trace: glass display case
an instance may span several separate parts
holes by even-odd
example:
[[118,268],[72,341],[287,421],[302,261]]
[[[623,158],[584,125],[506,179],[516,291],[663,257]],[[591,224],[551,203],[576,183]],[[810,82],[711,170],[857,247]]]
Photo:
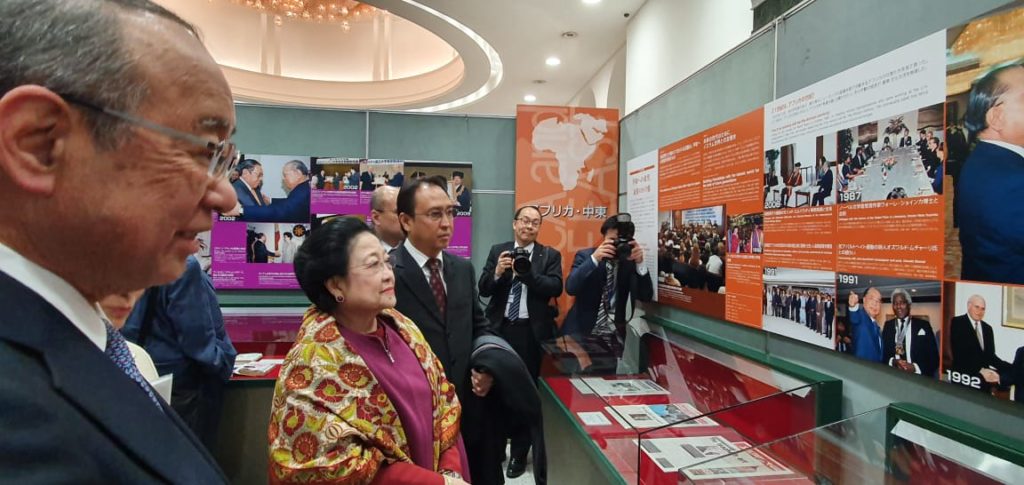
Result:
[[295,341],[306,307],[227,307],[222,309],[226,331],[240,357],[236,361],[235,372],[231,380],[276,380],[280,364]]
[[690,463],[678,468],[678,483],[709,484],[815,484],[866,483],[977,484],[1020,483],[1024,478],[1024,444],[991,433],[970,431],[972,426],[913,405],[896,404],[761,445],[704,443],[702,458],[691,459],[689,450],[652,440],[642,440],[641,445],[645,450],[652,446],[663,453],[672,455],[679,462],[690,458]]
[[[706,443],[727,443],[734,446],[753,446],[770,442],[839,418],[841,382],[791,365],[783,372],[765,358],[739,347],[731,349],[681,334],[667,334],[657,329],[635,339],[638,345],[635,368],[629,365],[579,365],[581,360],[563,344],[559,352],[549,352],[542,382],[548,455],[589,461],[587,471],[580,467],[549,467],[550,483],[604,483],[677,484],[679,464],[654,452],[659,443],[701,448]],[[600,367],[605,371],[594,374],[593,367]]]

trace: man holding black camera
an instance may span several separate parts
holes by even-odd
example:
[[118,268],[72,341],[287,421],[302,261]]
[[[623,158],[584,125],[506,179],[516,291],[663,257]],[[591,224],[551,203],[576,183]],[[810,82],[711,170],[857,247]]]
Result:
[[600,227],[604,240],[597,247],[580,250],[576,254],[566,284],[566,292],[577,299],[567,315],[562,328],[564,335],[570,336],[578,342],[587,342],[602,347],[616,357],[621,356],[626,323],[630,317],[626,313],[626,303],[631,300],[650,301],[653,297],[653,282],[647,268],[643,263],[643,250],[633,238],[635,230],[629,214],[623,213],[608,218]]
[[[523,360],[535,382],[538,376],[542,353],[540,342],[554,338],[554,318],[558,311],[550,302],[562,293],[562,262],[560,252],[535,242],[543,219],[537,206],[522,206],[516,212],[513,220],[514,240],[492,246],[479,281],[479,295],[490,298],[486,311],[487,317]],[[512,434],[511,453],[507,473],[511,479],[525,473],[527,454],[530,450],[531,438],[528,427],[521,426]]]

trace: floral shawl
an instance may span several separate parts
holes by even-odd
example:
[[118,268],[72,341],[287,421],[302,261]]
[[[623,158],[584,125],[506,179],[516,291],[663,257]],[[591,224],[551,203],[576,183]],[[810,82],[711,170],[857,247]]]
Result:
[[[284,360],[275,388],[268,434],[270,483],[325,483],[366,484],[371,482],[381,466],[396,461],[411,462],[407,439],[394,406],[363,360],[343,338],[333,317],[312,307],[305,314],[295,343]],[[433,393],[433,463],[436,472],[441,453],[457,443],[461,410],[454,387],[446,378],[441,364],[413,322],[395,310],[385,310],[381,315],[395,322],[395,328],[419,360]]]

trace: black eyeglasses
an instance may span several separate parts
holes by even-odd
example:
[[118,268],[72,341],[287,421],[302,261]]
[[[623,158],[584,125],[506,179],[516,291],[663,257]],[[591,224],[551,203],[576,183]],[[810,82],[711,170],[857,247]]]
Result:
[[125,112],[99,106],[70,95],[61,95],[62,98],[71,103],[114,117],[175,139],[181,140],[199,147],[203,147],[210,153],[209,158],[208,174],[215,179],[223,177],[237,165],[241,155],[235,144],[227,140],[216,142],[211,142],[192,134],[179,131]]

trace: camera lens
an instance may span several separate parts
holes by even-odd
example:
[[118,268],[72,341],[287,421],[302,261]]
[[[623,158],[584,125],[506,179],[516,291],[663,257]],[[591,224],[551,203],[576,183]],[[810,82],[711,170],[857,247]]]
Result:
[[513,254],[513,260],[512,267],[516,273],[522,274],[530,272],[532,265],[530,258],[530,253],[524,249],[518,247]]

